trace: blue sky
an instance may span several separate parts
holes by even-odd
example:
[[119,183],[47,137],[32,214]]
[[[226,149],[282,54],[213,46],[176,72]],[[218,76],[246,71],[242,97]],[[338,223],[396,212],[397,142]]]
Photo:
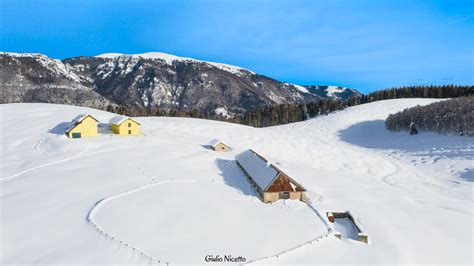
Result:
[[228,63],[244,67],[279,80],[305,85],[316,84],[329,84],[347,86],[366,92],[376,89],[415,84],[473,84],[474,71],[473,38],[474,28],[473,1],[381,1],[352,0],[270,1],[206,1],[98,0],[94,1],[62,0],[0,0],[0,50],[12,52],[36,52],[60,59],[82,55],[95,55],[108,52],[135,53],[158,51],[192,58]]

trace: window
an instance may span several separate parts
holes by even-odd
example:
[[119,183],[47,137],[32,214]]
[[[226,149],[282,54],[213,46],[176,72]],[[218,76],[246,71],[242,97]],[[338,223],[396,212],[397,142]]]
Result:
[[131,130],[128,130],[128,134],[131,135]]
[[290,195],[290,193],[288,192],[280,192],[279,194],[279,198],[282,199],[289,199]]
[[131,123],[128,123],[128,127],[130,128],[131,127]]

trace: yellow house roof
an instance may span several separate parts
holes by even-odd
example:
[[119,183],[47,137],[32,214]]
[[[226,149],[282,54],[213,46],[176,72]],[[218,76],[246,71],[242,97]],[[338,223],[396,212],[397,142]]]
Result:
[[116,125],[120,125],[121,124],[127,120],[129,119],[134,122],[138,124],[138,125],[142,125],[139,122],[129,117],[125,116],[116,116],[114,117],[110,120],[110,124]]
[[77,116],[70,122],[70,125],[66,128],[66,133],[68,133],[73,129],[85,119],[88,117],[92,118],[93,119],[97,122],[99,122],[99,120],[98,120],[91,115],[87,114],[81,114]]

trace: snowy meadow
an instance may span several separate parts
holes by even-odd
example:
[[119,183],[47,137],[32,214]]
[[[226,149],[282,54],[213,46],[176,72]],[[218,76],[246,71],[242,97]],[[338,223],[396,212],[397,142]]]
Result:
[[[411,136],[404,132],[391,133],[385,129],[384,121],[388,115],[416,105],[425,105],[438,101],[434,99],[395,99],[364,104],[302,122],[266,128],[256,128],[221,122],[187,118],[149,117],[135,118],[143,124],[140,137],[120,137],[103,130],[98,138],[68,139],[61,131],[64,125],[78,114],[88,113],[106,123],[114,114],[89,108],[48,104],[0,104],[1,123],[0,208],[1,241],[0,264],[151,264],[206,263],[205,257],[230,255],[245,258],[245,263],[300,263],[317,264],[321,263],[378,264],[427,263],[472,264],[474,155],[474,138],[426,133]],[[251,147],[288,169],[294,178],[308,190],[309,203],[287,200],[265,205],[235,162],[235,155]],[[338,239],[332,234],[333,226],[324,215],[328,210],[351,211],[369,235],[369,244],[345,238]],[[228,153],[216,153],[207,147],[212,138],[224,139],[234,149]]]

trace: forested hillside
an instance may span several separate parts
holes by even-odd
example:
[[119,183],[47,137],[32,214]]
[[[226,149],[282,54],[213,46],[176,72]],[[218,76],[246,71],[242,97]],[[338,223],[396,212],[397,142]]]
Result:
[[424,106],[418,106],[406,109],[400,112],[391,115],[387,118],[386,123],[387,129],[394,131],[409,130],[410,125],[412,122],[416,124],[418,130],[425,131],[432,131],[443,134],[452,133],[463,135],[474,136],[474,96],[467,97],[461,97],[439,102]]
[[474,86],[470,85],[457,85],[449,84],[451,85],[429,86],[408,86],[396,88],[392,88],[374,91],[361,97],[354,97],[348,100],[348,105],[353,105],[371,102],[381,100],[401,98],[453,98],[470,95],[474,95]]
[[326,115],[334,111],[342,110],[347,107],[382,100],[400,98],[454,98],[463,96],[474,95],[474,86],[444,85],[442,86],[419,86],[396,88],[376,91],[365,95],[353,97],[346,100],[332,99],[326,99],[312,102],[295,104],[282,104],[270,105],[247,112],[245,114],[237,115],[231,117],[224,114],[208,114],[195,110],[186,111],[182,110],[165,110],[154,108],[132,108],[121,106],[116,107],[108,106],[107,111],[119,113],[134,116],[157,116],[190,117],[217,120],[243,124],[256,127],[266,127],[302,121],[320,115]]

